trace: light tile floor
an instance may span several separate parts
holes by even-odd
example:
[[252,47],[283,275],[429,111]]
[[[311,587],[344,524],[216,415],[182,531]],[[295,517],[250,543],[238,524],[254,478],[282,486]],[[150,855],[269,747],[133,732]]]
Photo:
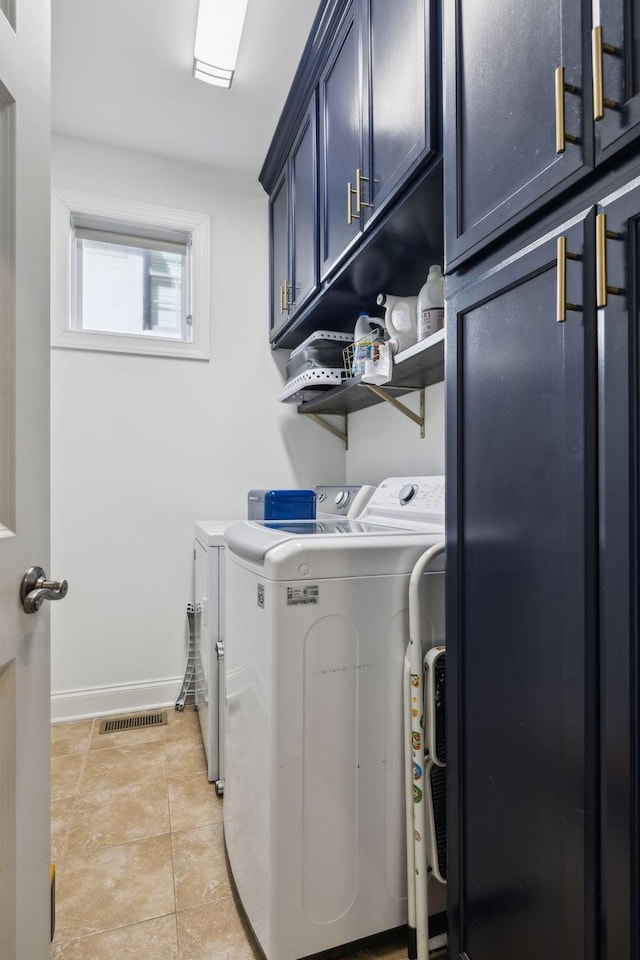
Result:
[[[52,960],[257,960],[261,956],[236,907],[228,877],[223,844],[222,803],[206,776],[205,759],[196,713],[190,707],[181,712],[168,709],[168,725],[99,735],[99,719],[52,725],[52,860],[56,865],[56,930],[51,953]],[[408,956],[403,941],[375,945],[348,955],[347,960],[403,960]]]

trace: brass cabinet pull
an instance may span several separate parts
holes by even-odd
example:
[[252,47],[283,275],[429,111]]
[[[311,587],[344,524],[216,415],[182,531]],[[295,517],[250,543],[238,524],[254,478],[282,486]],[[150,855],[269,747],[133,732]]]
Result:
[[621,103],[604,97],[603,72],[603,53],[614,55],[620,51],[615,46],[603,42],[602,31],[602,26],[598,25],[592,29],[592,61],[593,83],[593,114],[595,122],[603,119],[605,109],[621,110]]
[[558,66],[555,72],[555,101],[556,123],[556,151],[559,155],[565,151],[566,141],[577,144],[578,140],[576,136],[566,133],[565,128],[565,109],[564,98],[565,92],[575,93],[577,89],[573,84],[565,83],[564,76],[564,67]]
[[581,306],[573,303],[567,302],[566,295],[566,263],[567,259],[576,260],[580,259],[579,255],[574,253],[568,252],[566,246],[567,241],[565,236],[558,236],[557,242],[557,322],[564,322],[566,319],[566,310],[579,311],[583,310]]
[[357,199],[358,194],[357,189],[353,189],[351,182],[347,182],[347,222],[349,226],[355,220],[360,219],[359,212],[359,207],[356,202],[356,213],[353,212],[352,207],[352,197],[355,193]]
[[605,307],[607,304],[607,286],[606,279],[607,275],[606,252],[606,214],[599,214],[596,218],[596,274],[597,296],[597,307]]
[[623,295],[625,289],[608,285],[607,280],[607,254],[606,245],[607,239],[622,240],[621,234],[606,229],[606,214],[602,213],[596,216],[596,283],[597,307],[606,307],[608,302],[608,294]]
[[284,289],[284,305],[286,310],[292,310],[295,306],[295,300],[289,300],[289,291],[293,292],[293,285],[289,284],[285,280]]
[[[374,204],[362,201],[362,182],[369,182],[369,178],[363,176],[359,168],[356,169],[355,184],[355,189],[349,181],[347,184],[347,222],[349,226],[354,220],[358,220],[363,207],[370,207]],[[352,203],[352,197],[355,195],[356,200],[355,205],[355,212],[353,212]]]
[[557,239],[557,322],[564,322],[566,319],[566,237],[560,235]]
[[288,302],[288,293],[290,286],[286,280],[280,285],[280,312],[283,313],[285,312],[293,306],[293,303]]
[[370,207],[374,205],[362,200],[361,187],[362,182],[369,182],[369,178],[362,175],[359,167],[356,171],[356,179],[355,177],[356,187],[355,191],[356,197],[356,211],[359,215],[363,207]]

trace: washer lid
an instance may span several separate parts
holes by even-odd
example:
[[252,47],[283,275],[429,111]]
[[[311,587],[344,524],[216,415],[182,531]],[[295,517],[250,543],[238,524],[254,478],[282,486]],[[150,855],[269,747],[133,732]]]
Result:
[[443,536],[443,529],[438,524],[431,532],[424,527],[419,531],[406,527],[363,522],[357,520],[324,518],[311,521],[246,521],[233,525],[225,531],[225,542],[233,552],[256,564],[263,565],[268,552],[289,542],[295,542],[301,550],[312,548],[338,550],[348,542],[359,541],[364,544],[371,538],[375,538],[376,545],[380,542],[378,538],[391,538],[401,536],[413,537],[419,532],[423,534],[429,532]]

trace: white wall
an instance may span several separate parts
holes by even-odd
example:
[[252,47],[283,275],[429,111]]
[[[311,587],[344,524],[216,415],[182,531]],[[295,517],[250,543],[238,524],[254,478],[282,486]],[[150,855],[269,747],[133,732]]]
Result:
[[[349,419],[349,450],[347,454],[346,479],[349,483],[366,483],[377,484],[388,476],[437,475],[445,473],[444,383],[439,383],[425,389],[425,437],[421,440],[419,426],[388,404],[382,403],[352,415]],[[419,395],[415,393],[398,399],[415,412],[419,412]]]
[[212,222],[211,362],[52,349],[52,575],[69,579],[68,599],[52,608],[52,714],[54,719],[171,703],[178,693],[185,664],[185,606],[191,598],[193,521],[245,516],[247,491],[252,487],[302,487],[345,481],[345,454],[337,439],[296,414],[295,405],[278,403],[284,357],[271,353],[268,344],[268,271],[267,198],[255,179],[149,155],[65,138],[53,138],[52,186],[209,214]]

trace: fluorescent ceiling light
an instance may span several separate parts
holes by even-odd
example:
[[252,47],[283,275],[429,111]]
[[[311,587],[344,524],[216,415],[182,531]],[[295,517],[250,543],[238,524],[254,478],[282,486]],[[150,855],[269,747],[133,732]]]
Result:
[[203,81],[230,88],[233,78],[248,0],[199,0],[199,8],[196,33],[193,72],[194,77]]

